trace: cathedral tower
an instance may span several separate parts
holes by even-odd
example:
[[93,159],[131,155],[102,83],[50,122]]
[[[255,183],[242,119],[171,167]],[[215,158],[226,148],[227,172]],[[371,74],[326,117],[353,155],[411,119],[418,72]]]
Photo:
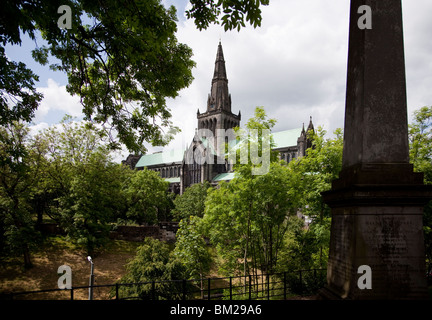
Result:
[[216,58],[213,78],[211,85],[211,93],[208,95],[206,112],[202,113],[198,110],[197,114],[198,124],[198,129],[208,129],[213,132],[213,137],[215,137],[215,145],[217,145],[216,129],[223,129],[225,130],[233,128],[240,125],[241,116],[239,111],[238,115],[236,115],[231,112],[231,96],[228,89],[228,81],[227,77],[224,57],[221,42],[219,42]]

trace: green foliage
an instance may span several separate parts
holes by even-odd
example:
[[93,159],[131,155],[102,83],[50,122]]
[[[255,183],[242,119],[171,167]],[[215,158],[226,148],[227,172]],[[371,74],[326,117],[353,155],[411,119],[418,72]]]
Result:
[[78,124],[73,122],[69,116],[62,121],[60,128],[51,128],[40,133],[36,138],[39,143],[44,146],[44,156],[41,160],[42,175],[38,185],[36,196],[42,208],[40,214],[46,214],[63,228],[71,239],[86,247],[89,254],[106,242],[110,227],[110,223],[124,208],[125,204],[121,196],[122,181],[126,169],[112,162],[107,145],[91,124],[87,123]]
[[28,128],[23,124],[16,123],[0,127],[0,232],[0,243],[2,252],[24,254],[25,266],[30,266],[30,248],[38,244],[39,234],[36,230],[38,225],[43,222],[44,216],[58,224],[72,241],[86,248],[90,255],[107,242],[109,233],[114,223],[120,220],[153,224],[158,222],[161,217],[166,218],[173,201],[168,194],[168,184],[155,172],[149,170],[135,171],[126,166],[115,164],[112,160],[107,140],[90,122],[77,123],[67,116],[59,126],[44,130],[33,139],[28,138]]
[[432,107],[426,107],[426,106],[414,111],[414,119],[413,123],[409,125],[410,158],[411,162],[414,166],[415,171],[424,173],[424,182],[427,184],[432,184]]
[[309,228],[305,228],[304,223],[302,219],[293,219],[291,220],[289,233],[285,239],[285,250],[281,252],[278,268],[280,272],[299,270],[326,268],[328,255],[330,235],[330,218],[324,218],[323,221],[317,221],[311,224]]
[[[277,161],[276,153],[271,157],[268,153],[269,159],[267,174],[255,174],[254,169],[261,165],[249,161],[245,163],[235,163],[235,178],[228,183],[221,183],[218,188],[210,191],[205,204],[204,222],[207,234],[224,261],[224,268],[226,273],[233,274],[242,270],[244,275],[259,270],[266,272],[272,272],[277,263],[278,253],[282,248],[284,236],[287,230],[287,217],[296,213],[296,204],[288,196],[288,192],[291,181],[291,174],[286,165],[282,162]],[[260,134],[256,138],[249,134],[253,129],[262,132],[263,128],[269,130],[275,125],[275,120],[268,119],[262,106],[255,109],[255,116],[248,121],[245,129],[240,129],[241,148],[250,149],[252,144],[257,144],[262,156],[266,152],[271,152],[263,146],[271,146],[271,135],[266,137]]]
[[221,20],[224,27],[225,31],[236,29],[240,31],[241,27],[245,27],[245,21],[250,23],[255,28],[261,26],[262,19],[260,5],[264,6],[269,4],[269,0],[260,0],[256,1],[252,0],[241,1],[225,0],[209,0],[205,1],[201,0],[189,0],[193,7],[186,12],[187,18],[194,18],[195,23],[199,30],[206,29],[211,23],[220,24],[219,17],[223,11],[223,14]]
[[[249,174],[258,175],[265,174],[268,170],[270,162],[274,162],[278,161],[278,152],[271,149],[275,147],[271,131],[276,123],[276,119],[268,119],[267,115],[263,107],[255,107],[254,115],[255,116],[249,119],[244,128],[235,128],[239,141],[236,149],[234,171],[244,174],[249,171]],[[228,161],[231,160],[232,155],[228,155]]]
[[283,245],[283,239],[287,229],[287,216],[295,214],[296,206],[288,196],[287,192],[290,182],[290,174],[286,166],[277,162],[270,164],[269,172],[264,175],[243,175],[239,173],[231,182],[220,184],[219,188],[211,191],[207,197],[205,214],[204,219],[209,237],[226,263],[226,272],[232,274],[243,269],[244,274],[259,269],[265,272],[271,272],[277,263],[278,255]]
[[[145,151],[144,140],[158,146],[167,144],[179,130],[170,121],[171,113],[166,104],[166,98],[175,98],[180,90],[190,85],[193,79],[191,70],[196,64],[191,60],[192,52],[189,47],[178,42],[176,37],[177,21],[175,6],[165,8],[160,0],[143,0],[125,1],[109,0],[99,3],[89,0],[41,1],[7,0],[2,2],[0,43],[4,46],[21,44],[21,35],[26,34],[34,41],[39,33],[48,44],[43,46],[36,46],[32,53],[33,59],[43,65],[49,64],[49,54],[57,59],[60,63],[50,64],[51,69],[65,72],[68,77],[67,91],[80,97],[86,119],[102,125],[111,139],[110,148],[118,148],[123,142],[132,152]],[[30,121],[42,98],[34,86],[39,77],[20,62],[9,61],[2,46],[0,50],[0,111],[3,116],[0,125],[15,120]],[[238,29],[245,26],[245,21],[256,27],[261,25],[261,7],[269,4],[268,0],[229,1],[223,0],[213,1],[190,0],[192,8],[186,12],[187,16],[194,19],[199,30],[207,28],[211,23],[219,23],[218,18],[223,11],[221,20],[225,30]],[[57,24],[59,17],[58,9],[62,4],[71,8],[71,29],[60,29]],[[112,130],[116,132],[118,139],[111,136]]]
[[[176,12],[173,6],[166,9],[159,0],[105,1],[101,4],[93,1],[55,1],[35,2],[7,0],[3,5],[1,43],[21,44],[21,32],[26,32],[33,40],[39,32],[49,45],[36,48],[33,52],[33,59],[42,64],[48,64],[48,54],[58,59],[60,63],[50,65],[51,69],[67,72],[68,80],[67,91],[80,96],[84,114],[87,119],[103,125],[108,135],[114,129],[118,137],[118,141],[111,137],[111,147],[117,147],[123,142],[131,151],[145,151],[144,140],[157,145],[166,144],[178,130],[170,121],[171,114],[166,105],[166,99],[176,97],[179,91],[189,85],[193,79],[191,71],[195,63],[191,60],[192,52],[189,47],[178,42],[176,36]],[[0,82],[1,94],[1,107],[9,119],[23,119],[29,121],[42,96],[35,91],[34,82],[38,78],[21,63],[9,62],[2,51],[0,57],[2,80],[5,76],[15,81]],[[67,5],[71,8],[72,18],[72,29],[61,29],[56,25],[60,15],[56,12],[61,5]],[[5,99],[9,96],[16,97],[17,103],[7,104]]]
[[23,124],[15,121],[4,126],[0,126],[0,226],[2,247],[1,250],[9,253],[22,254],[24,258],[24,267],[32,267],[30,255],[31,248],[39,244],[41,239],[39,234],[34,227],[34,222],[32,214],[31,200],[35,186],[40,178],[39,171],[39,160],[41,157],[41,149],[37,142],[31,140],[28,135],[29,129]]
[[134,171],[125,166],[119,165],[112,162],[107,141],[93,125],[89,123],[78,124],[73,122],[71,118],[65,118],[60,129],[52,128],[43,132],[37,137],[46,147],[44,169],[46,174],[40,184],[40,192],[45,194],[39,198],[45,199],[45,213],[62,226],[70,237],[76,242],[85,246],[90,253],[105,243],[112,223],[120,219],[133,221],[139,224],[147,223],[152,224],[157,223],[159,213],[164,215],[169,205],[167,193],[168,185],[157,173],[146,169],[141,171]]
[[308,133],[312,141],[312,147],[306,150],[306,156],[294,161],[289,164],[297,180],[295,192],[303,214],[307,215],[312,218],[318,218],[322,219],[323,215],[329,217],[330,213],[330,209],[324,203],[320,193],[331,189],[331,182],[337,178],[342,167],[343,137],[343,133],[341,129],[336,129],[334,133],[335,138],[331,138],[325,139],[326,132],[322,127],[318,127],[317,131]]
[[94,153],[87,162],[76,166],[74,174],[70,182],[70,190],[59,198],[61,224],[70,237],[78,243],[85,246],[89,255],[92,255],[95,249],[105,244],[108,239],[108,233],[111,228],[110,224],[115,218],[117,213],[117,205],[122,201],[120,193],[122,174],[122,166],[107,162],[104,154]]
[[128,220],[132,220],[140,224],[157,224],[159,212],[164,212],[169,205],[169,200],[167,195],[169,183],[160,177],[158,173],[145,168],[142,170],[133,172],[124,192],[128,209],[126,215]]
[[35,81],[38,81],[38,76],[25,66],[25,64],[21,62],[17,63],[9,60],[6,56],[4,48],[0,46],[0,115],[0,125],[5,125],[14,121],[24,120],[25,121],[30,121],[34,115],[34,112],[42,99],[42,94],[37,92],[35,86]]
[[[181,299],[182,287],[182,282],[164,281],[167,280],[178,280],[185,279],[187,275],[186,271],[182,264],[177,260],[173,258],[168,245],[167,244],[151,238],[146,238],[141,246],[137,250],[135,258],[129,262],[126,268],[127,272],[121,279],[119,283],[142,283],[138,285],[128,286],[120,286],[119,294],[121,298],[133,297],[143,299],[148,299],[152,298],[152,288],[154,287],[155,298],[166,299],[170,300],[175,299]],[[155,281],[154,285],[151,282]]]
[[[424,173],[424,184],[432,184],[432,107],[427,107],[425,106],[414,112],[414,119],[413,123],[409,125],[410,158],[411,162],[414,166],[415,171]],[[424,226],[424,231],[426,254],[426,258],[428,265],[428,269],[432,271],[432,201],[425,206],[423,222]]]
[[176,235],[176,246],[174,251],[174,255],[185,267],[190,279],[200,279],[205,277],[210,270],[212,260],[207,248],[207,245],[204,239],[202,229],[202,222],[200,217],[196,216],[190,216],[189,220],[182,220],[179,225],[180,227]]
[[174,218],[178,221],[183,219],[187,219],[191,216],[203,217],[204,213],[205,204],[205,200],[207,195],[207,190],[212,186],[206,181],[203,183],[195,184],[187,188],[182,195],[177,196],[174,200],[174,207],[173,212]]
[[[312,147],[307,150],[307,156],[287,164],[277,159],[277,153],[271,153],[269,169],[266,174],[254,174],[253,169],[258,166],[252,162],[244,163],[235,162],[235,178],[228,183],[221,183],[218,189],[210,191],[206,203],[204,223],[207,227],[206,231],[211,241],[216,247],[224,262],[227,273],[231,274],[242,270],[244,274],[257,271],[268,272],[297,267],[302,269],[306,265],[323,267],[326,263],[330,237],[329,233],[330,227],[329,209],[323,204],[321,192],[331,189],[331,183],[338,175],[342,165],[343,134],[340,129],[335,131],[336,138],[324,139],[326,132],[321,128],[316,132],[309,131],[308,135],[312,142]],[[267,152],[265,145],[273,146],[271,138],[260,135],[255,139],[249,134],[254,130],[272,129],[276,120],[268,119],[262,106],[255,109],[255,116],[249,120],[244,129],[239,129],[241,148],[250,149],[253,144],[257,144],[262,153]],[[296,225],[297,219],[293,217],[299,210],[314,220],[309,228],[305,228],[303,220]]]

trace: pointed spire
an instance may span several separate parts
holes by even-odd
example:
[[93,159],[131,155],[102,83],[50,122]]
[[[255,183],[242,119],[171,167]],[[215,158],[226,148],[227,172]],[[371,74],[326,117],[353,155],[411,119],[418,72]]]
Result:
[[218,80],[227,80],[226,72],[225,63],[221,42],[219,42],[216,59],[215,62],[215,67],[214,74],[212,82],[214,82]]
[[314,127],[312,121],[312,116],[310,116],[310,121],[308,126],[307,131],[311,131],[310,130],[314,131]]
[[227,79],[225,63],[222,46],[220,40],[219,43],[215,62],[215,66],[214,73],[212,81],[211,92],[209,96],[208,101],[207,111],[210,111],[218,109],[223,109],[227,111],[231,111],[231,103],[228,90],[228,79]]

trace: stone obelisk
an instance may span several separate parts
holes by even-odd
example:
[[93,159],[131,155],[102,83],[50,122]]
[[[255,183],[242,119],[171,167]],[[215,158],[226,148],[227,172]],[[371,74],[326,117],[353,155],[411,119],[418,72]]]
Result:
[[[332,219],[330,247],[327,276],[327,285],[321,292],[322,297],[344,299],[414,299],[427,297],[425,270],[425,257],[422,219],[424,206],[432,197],[432,188],[423,184],[423,174],[414,172],[409,160],[406,88],[401,0],[351,0],[347,82],[344,134],[343,166],[338,179],[333,182],[331,191],[323,193],[324,200],[331,208]],[[370,10],[370,17],[361,17],[364,7]],[[370,19],[368,29],[359,19]],[[363,284],[369,279],[368,286]]]

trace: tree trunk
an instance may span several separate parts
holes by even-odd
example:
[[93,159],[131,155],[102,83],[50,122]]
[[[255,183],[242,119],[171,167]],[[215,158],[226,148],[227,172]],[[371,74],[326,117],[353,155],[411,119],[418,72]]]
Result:
[[33,265],[31,261],[31,258],[28,246],[27,245],[23,245],[23,251],[24,263],[24,267],[25,269],[29,269],[33,267]]

